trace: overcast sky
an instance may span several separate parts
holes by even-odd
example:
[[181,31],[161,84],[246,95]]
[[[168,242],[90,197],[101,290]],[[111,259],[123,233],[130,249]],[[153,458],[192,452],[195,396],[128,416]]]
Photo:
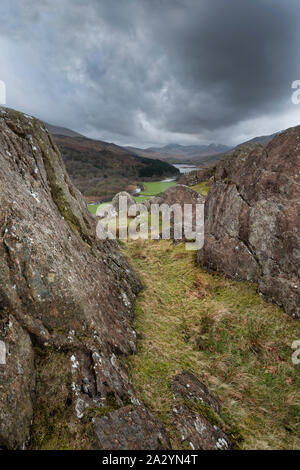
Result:
[[188,144],[217,142],[232,145],[255,136],[268,134],[300,123],[300,107],[291,103],[291,85],[294,80],[300,80],[300,0],[34,0],[0,0],[0,79],[7,83],[7,105],[34,115],[50,123],[68,127],[89,136],[121,144],[143,146],[173,143]]

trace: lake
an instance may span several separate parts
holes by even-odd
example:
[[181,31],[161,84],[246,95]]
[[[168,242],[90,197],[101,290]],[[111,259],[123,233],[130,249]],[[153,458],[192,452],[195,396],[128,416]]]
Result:
[[198,168],[194,165],[182,164],[174,164],[172,165],[178,169],[179,169],[180,173],[184,174],[188,173],[197,169]]

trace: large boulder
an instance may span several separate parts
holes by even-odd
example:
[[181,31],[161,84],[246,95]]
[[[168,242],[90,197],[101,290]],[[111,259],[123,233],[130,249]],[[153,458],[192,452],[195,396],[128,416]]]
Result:
[[[109,420],[101,420],[101,433],[93,418],[99,414],[103,416],[136,402],[135,392],[129,382],[126,371],[117,354],[133,354],[136,350],[136,334],[132,327],[132,305],[141,287],[139,280],[120,251],[116,241],[101,241],[97,239],[95,221],[89,214],[82,196],[75,188],[66,172],[59,152],[44,125],[36,119],[2,107],[0,111],[0,331],[1,353],[0,376],[0,448],[13,449],[30,448],[69,448],[96,449],[104,448],[98,437],[113,431]],[[161,436],[161,428],[156,419],[145,411],[139,418],[147,420],[146,429],[152,429],[154,448],[156,435]],[[140,438],[139,426],[130,427],[128,445],[135,438]],[[122,449],[127,446],[125,422]]]
[[209,167],[192,171],[181,175],[178,181],[179,184],[190,186],[196,185],[202,182],[209,180],[213,177],[215,173],[216,165],[211,165]]
[[193,204],[191,205],[200,204],[204,204],[205,198],[200,194],[196,191],[189,187],[185,185],[179,184],[175,184],[177,185],[172,186],[158,196],[150,199],[150,203],[166,204],[170,205],[176,204],[180,204],[181,207],[184,207],[184,204]]
[[198,260],[201,265],[212,270],[222,272],[234,279],[258,282],[259,290],[271,301],[275,302],[296,318],[300,318],[300,287],[299,283],[300,269],[300,126],[290,129],[276,136],[267,146],[248,144],[240,147],[227,158],[218,164],[215,174],[215,182],[208,194],[205,206],[205,241],[203,249],[198,252]]

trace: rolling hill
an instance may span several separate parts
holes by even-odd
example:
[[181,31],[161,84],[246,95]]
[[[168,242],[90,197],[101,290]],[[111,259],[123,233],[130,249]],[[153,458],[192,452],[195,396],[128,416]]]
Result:
[[77,188],[86,196],[94,196],[103,201],[108,200],[119,191],[129,189],[136,183],[153,179],[160,179],[171,176],[176,176],[179,172],[175,167],[164,161],[157,159],[151,159],[138,156],[124,148],[117,145],[87,138],[67,129],[49,125],[48,128],[53,137],[56,144],[61,152],[67,170]]
[[185,146],[177,144],[169,144],[163,147],[151,147],[143,149],[132,147],[126,147],[130,152],[134,152],[136,155],[148,158],[158,158],[161,160],[176,164],[177,163],[188,163],[204,165],[212,161],[216,161],[226,152],[230,150],[230,147],[220,144],[212,144],[206,145],[199,145]]

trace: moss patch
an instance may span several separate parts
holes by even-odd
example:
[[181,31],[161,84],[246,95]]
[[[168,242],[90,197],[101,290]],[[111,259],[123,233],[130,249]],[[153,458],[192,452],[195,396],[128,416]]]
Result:
[[[75,215],[69,203],[67,195],[64,190],[63,185],[68,187],[65,181],[60,182],[57,176],[56,169],[54,168],[56,156],[50,157],[49,154],[49,149],[37,131],[36,137],[38,141],[47,175],[48,182],[50,187],[52,198],[58,209],[61,215],[70,228],[80,241],[89,246],[91,245],[90,238],[83,228],[81,223]],[[70,198],[74,196],[70,194]]]
[[93,438],[91,426],[89,422],[80,422],[75,418],[73,409],[74,405],[72,396],[71,387],[72,378],[69,357],[65,354],[52,351],[44,350],[42,355],[35,349],[36,357],[37,378],[35,411],[31,434],[31,449],[48,450],[89,449],[91,443]]
[[193,189],[198,192],[204,197],[206,197],[209,191],[210,187],[210,185],[208,181],[205,181],[193,186],[190,187]]

